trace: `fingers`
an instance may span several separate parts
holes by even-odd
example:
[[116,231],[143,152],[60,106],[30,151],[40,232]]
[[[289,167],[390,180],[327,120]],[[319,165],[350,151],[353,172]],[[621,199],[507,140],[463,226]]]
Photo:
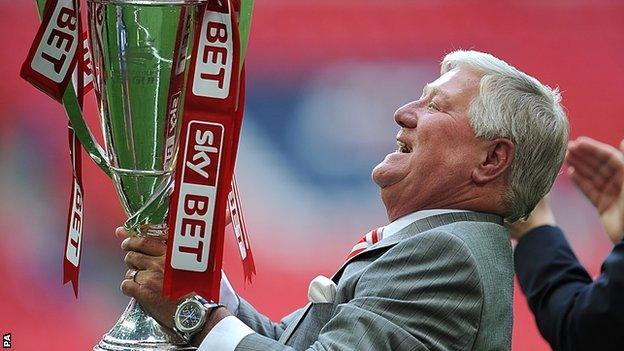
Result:
[[584,186],[582,190],[589,195],[590,186],[598,190],[611,185],[612,180],[621,178],[624,171],[624,158],[618,150],[611,146],[594,140],[590,138],[582,137],[569,143],[568,152],[566,156],[566,160],[570,166],[575,169],[569,174],[575,173],[575,183],[580,184],[581,178]]
[[598,199],[600,195],[600,188],[596,186],[591,177],[581,173],[576,167],[572,167],[568,169],[568,174],[571,179],[590,201],[596,205]]
[[120,286],[121,291],[126,295],[134,298],[138,301],[142,303],[149,303],[153,301],[157,301],[160,294],[160,290],[155,290],[152,284],[140,284],[131,280],[123,280]]
[[142,253],[133,251],[129,251],[126,255],[124,259],[127,266],[132,269],[141,270],[148,270],[162,273],[164,270],[164,256],[157,257],[146,255]]
[[122,239],[127,238],[132,236],[132,234],[124,229],[123,227],[117,227],[115,231],[115,236],[118,238]]
[[595,147],[587,143],[576,143],[569,147],[566,159],[570,165],[582,171],[607,177],[616,170],[616,166],[620,160],[619,152],[614,148],[608,146],[608,149]]
[[137,283],[129,279],[124,279],[126,280],[123,280],[120,286],[121,291],[126,295],[132,297],[139,299],[140,294],[139,293],[140,289],[140,285]]
[[165,243],[158,239],[150,237],[138,237],[122,228],[117,228],[114,235],[124,239],[121,245],[123,250],[128,251],[124,259],[125,263],[130,269],[125,274],[124,279],[120,285],[121,291],[126,295],[135,298],[146,312],[162,324],[170,328],[173,328],[173,315],[179,301],[171,301],[162,296],[166,247]]
[[149,237],[142,237],[136,236],[126,230],[122,227],[118,227],[115,232],[115,236],[123,240],[121,246],[122,249],[126,251],[134,251],[153,256],[161,256],[165,255],[167,247],[163,241],[157,238]]
[[159,298],[162,288],[162,284],[163,278],[161,273],[142,270],[139,270],[133,278],[133,270],[128,270],[125,275],[125,279],[121,283],[120,288],[124,294],[135,298],[140,301],[149,301]]
[[164,256],[166,252],[167,248],[166,244],[162,241],[156,238],[148,237],[141,237],[134,236],[125,238],[121,244],[121,248],[126,251],[134,251],[142,253],[147,255],[154,256]]
[[606,163],[613,156],[618,154],[617,150],[611,146],[586,137],[582,137],[569,143],[568,148],[567,159],[587,164],[590,167],[597,168],[602,164]]
[[126,271],[124,276],[124,280],[128,280],[140,285],[146,285],[153,288],[158,288],[159,290],[162,285],[163,275],[161,272],[150,271],[148,270],[138,270],[130,269]]
[[568,154],[567,161],[568,165],[574,170],[568,172],[574,172],[577,177],[581,177],[588,181],[588,185],[591,183],[596,188],[600,187],[605,181],[604,176],[596,171],[598,166],[593,164],[593,160],[589,161],[581,157],[577,157],[571,150]]
[[[178,305],[181,300],[177,300],[171,301],[167,298],[162,296],[162,291],[163,275],[157,272],[143,271],[138,271],[134,280],[130,279],[123,280],[120,286],[121,291],[126,295],[134,298],[140,303],[142,308],[151,316],[168,328],[173,328],[173,316]],[[126,277],[130,276],[130,272],[126,272]]]
[[569,151],[583,155],[589,159],[598,160],[594,162],[599,163],[603,161],[603,160],[619,154],[618,150],[612,146],[587,137],[579,137],[578,139],[573,141],[569,143]]
[[124,278],[124,279],[129,280],[135,280],[136,277],[134,277],[138,274],[138,270],[134,269],[131,269],[127,270],[125,275]]

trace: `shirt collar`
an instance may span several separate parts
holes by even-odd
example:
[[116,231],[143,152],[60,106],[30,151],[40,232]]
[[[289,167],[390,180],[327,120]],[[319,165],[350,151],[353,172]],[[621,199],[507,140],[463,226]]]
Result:
[[437,215],[456,212],[472,212],[468,210],[446,209],[430,209],[428,210],[422,210],[411,213],[397,219],[382,228],[382,236],[384,239],[389,237],[397,233],[401,230],[418,220]]

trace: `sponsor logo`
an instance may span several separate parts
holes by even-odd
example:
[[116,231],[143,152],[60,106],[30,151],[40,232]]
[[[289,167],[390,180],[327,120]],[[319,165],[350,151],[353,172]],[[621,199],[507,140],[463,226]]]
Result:
[[55,5],[52,10],[52,15],[40,41],[31,64],[31,68],[56,83],[62,83],[71,72],[69,72],[79,41],[77,26],[77,16],[73,0],[57,0]]
[[91,57],[87,36],[87,32],[84,32],[82,36],[84,38],[82,47],[83,53],[83,57],[79,64],[80,66],[77,65],[74,71],[72,81],[74,89],[78,90],[78,75],[81,71],[82,75],[83,89],[83,95],[86,95],[93,87],[93,63]]
[[209,1],[203,19],[201,29],[193,81],[193,93],[198,96],[221,99],[226,99],[229,95],[234,56],[233,43],[233,36],[231,15],[226,1]]
[[68,240],[66,244],[66,258],[70,263],[76,267],[79,267],[80,251],[81,246],[80,243],[82,235],[83,223],[82,219],[83,217],[83,197],[81,188],[75,178],[73,188],[74,190],[72,200],[72,204],[70,216],[70,223],[68,236]]
[[84,52],[82,64],[83,78],[83,85],[85,88],[85,93],[87,93],[89,89],[93,89],[93,65],[90,52],[89,45],[86,32],[82,35],[85,39],[83,41],[83,54]]
[[218,175],[222,152],[224,128],[221,124],[207,122],[191,121],[188,126],[187,135],[184,145],[184,155],[174,231],[171,265],[174,269],[198,272],[205,272],[208,266],[208,255],[210,246],[216,196]]
[[232,189],[228,196],[228,201],[229,209],[232,221],[234,232],[237,239],[239,250],[241,256],[241,260],[245,260],[247,256],[247,252],[248,246],[244,236],[238,205],[235,193]]
[[179,75],[183,73],[185,69],[187,60],[187,53],[190,42],[190,33],[192,21],[189,20],[191,15],[190,13],[184,17],[182,26],[183,32],[179,49],[175,74]]
[[169,166],[169,162],[173,159],[176,143],[176,130],[177,122],[179,117],[181,100],[181,93],[179,92],[171,96],[169,103],[169,107],[168,111],[166,127],[167,128],[166,133],[165,151],[164,164]]

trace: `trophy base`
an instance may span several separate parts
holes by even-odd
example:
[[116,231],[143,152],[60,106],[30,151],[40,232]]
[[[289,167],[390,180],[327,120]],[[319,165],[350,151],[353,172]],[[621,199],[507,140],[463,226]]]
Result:
[[143,351],[147,350],[170,351],[187,351],[196,350],[196,348],[188,344],[185,340],[172,330],[161,325],[154,319],[148,315],[136,301],[132,299],[122,315],[113,327],[92,350],[95,351]]

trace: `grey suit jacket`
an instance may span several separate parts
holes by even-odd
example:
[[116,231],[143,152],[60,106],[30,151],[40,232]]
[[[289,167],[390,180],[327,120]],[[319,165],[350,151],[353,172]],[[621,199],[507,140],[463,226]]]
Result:
[[343,266],[332,279],[337,283],[336,300],[332,303],[310,304],[286,317],[278,324],[272,322],[242,299],[237,317],[256,332],[245,337],[237,346],[236,351],[293,350],[431,350],[509,350],[511,345],[513,277],[512,251],[507,230],[503,227],[501,216],[472,212],[461,212],[437,215],[418,220],[394,235],[375,244]]

